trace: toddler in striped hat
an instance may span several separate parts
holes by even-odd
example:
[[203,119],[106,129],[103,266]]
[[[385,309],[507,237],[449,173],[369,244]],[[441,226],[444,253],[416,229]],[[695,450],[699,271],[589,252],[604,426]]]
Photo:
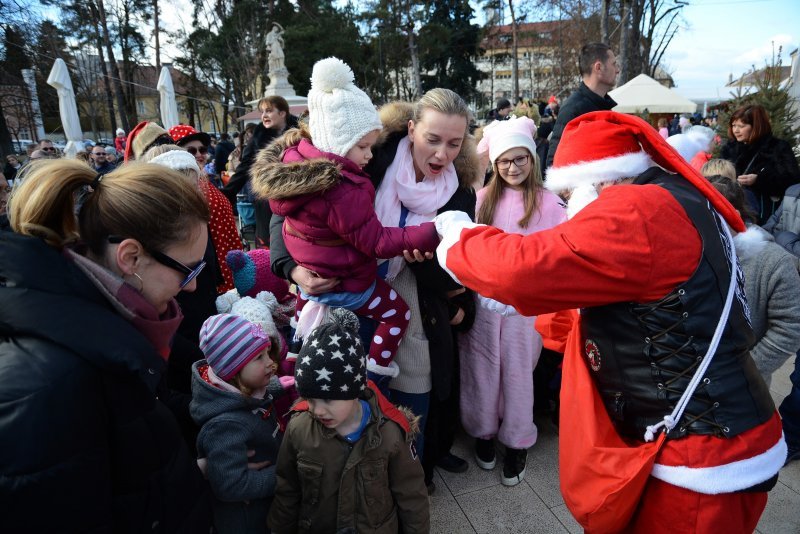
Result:
[[[283,434],[283,428],[272,400],[294,385],[294,377],[275,377],[278,345],[260,326],[235,315],[221,314],[208,317],[200,330],[200,347],[207,358],[194,363],[192,369],[192,400],[189,408],[193,419],[201,428],[197,440],[198,456],[206,466],[205,471],[214,495],[214,523],[218,533],[263,532],[276,484],[275,466]],[[257,470],[249,469],[248,462],[266,462],[267,467]]]

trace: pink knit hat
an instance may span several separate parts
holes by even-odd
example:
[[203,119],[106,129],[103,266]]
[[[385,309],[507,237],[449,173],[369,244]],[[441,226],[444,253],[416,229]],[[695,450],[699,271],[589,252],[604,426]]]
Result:
[[536,156],[536,147],[534,139],[537,128],[534,121],[527,117],[513,117],[504,121],[495,121],[484,127],[483,136],[477,148],[479,154],[488,152],[492,163],[505,152],[513,148],[522,147],[527,148],[532,155]]

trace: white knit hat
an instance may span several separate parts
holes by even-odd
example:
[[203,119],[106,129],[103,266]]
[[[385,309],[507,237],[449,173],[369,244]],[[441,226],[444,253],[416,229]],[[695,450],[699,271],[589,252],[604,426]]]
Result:
[[376,109],[368,96],[354,85],[354,75],[350,67],[338,58],[332,57],[318,61],[313,67],[311,79],[311,89],[308,94],[309,120],[309,127],[314,146],[320,150],[343,156],[363,137],[370,132],[381,129],[382,125]]

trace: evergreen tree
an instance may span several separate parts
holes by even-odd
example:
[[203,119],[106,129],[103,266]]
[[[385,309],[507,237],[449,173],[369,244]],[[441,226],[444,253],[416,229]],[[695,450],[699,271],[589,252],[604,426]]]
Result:
[[28,45],[23,34],[20,29],[12,25],[4,26],[3,59],[0,63],[0,67],[8,74],[15,77],[21,77],[20,71],[31,67],[31,62],[28,53]]
[[420,54],[423,73],[422,78],[424,92],[435,87],[444,87],[452,90],[469,101],[476,92],[476,88],[482,74],[476,67],[473,61],[479,52],[480,28],[471,22],[474,12],[468,0],[436,0],[433,4],[433,10],[430,18],[420,32]]

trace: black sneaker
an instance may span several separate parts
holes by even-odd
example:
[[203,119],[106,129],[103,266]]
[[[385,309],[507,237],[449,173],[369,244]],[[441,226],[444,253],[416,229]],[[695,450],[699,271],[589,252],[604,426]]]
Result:
[[437,467],[453,473],[459,473],[467,471],[468,467],[467,462],[463,459],[450,453],[446,453],[437,463]]
[[427,493],[429,496],[433,494],[436,490],[436,486],[434,482],[432,481],[430,482],[426,482]]
[[504,461],[502,478],[501,479],[502,484],[506,486],[514,486],[521,482],[524,476],[526,467],[527,449],[518,449],[506,448],[506,453]]
[[483,439],[477,438],[475,441],[475,457],[477,465],[481,468],[487,470],[492,470],[496,464],[496,453],[493,439]]
[[788,449],[787,458],[784,465],[785,466],[792,462],[800,459],[800,447],[789,446]]

